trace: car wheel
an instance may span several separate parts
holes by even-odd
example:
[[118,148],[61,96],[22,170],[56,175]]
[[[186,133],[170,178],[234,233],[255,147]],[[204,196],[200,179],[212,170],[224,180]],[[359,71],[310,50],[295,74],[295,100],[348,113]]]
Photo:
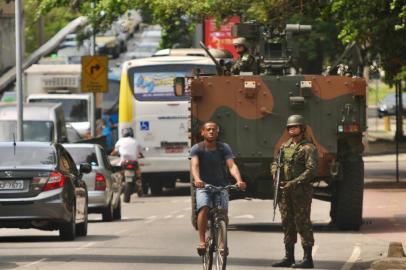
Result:
[[118,203],[118,204],[116,208],[114,209],[113,214],[113,219],[116,220],[121,220],[121,202],[120,197]]
[[[85,212],[85,218],[84,222],[80,223],[76,225],[76,232],[77,236],[86,236],[88,232],[88,210],[86,205]],[[86,204],[87,206],[87,203]]]
[[77,208],[73,207],[71,216],[71,220],[69,222],[61,224],[61,226],[59,230],[59,234],[61,239],[67,241],[72,241],[75,239],[76,235],[76,226],[75,222],[76,218],[76,209]]
[[103,208],[102,216],[102,220],[105,222],[109,222],[113,220],[113,206],[111,202],[110,202],[108,206],[104,209]]

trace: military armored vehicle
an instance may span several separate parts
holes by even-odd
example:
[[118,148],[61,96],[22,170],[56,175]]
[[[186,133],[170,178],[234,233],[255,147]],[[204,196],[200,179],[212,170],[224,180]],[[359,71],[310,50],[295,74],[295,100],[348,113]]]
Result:
[[[360,77],[289,74],[292,57],[292,42],[294,34],[310,30],[311,26],[295,25],[287,25],[283,31],[276,32],[258,24],[238,24],[237,35],[257,40],[258,70],[249,75],[223,76],[199,76],[198,72],[194,77],[182,82],[178,79],[174,91],[191,96],[191,139],[193,144],[201,140],[199,129],[203,123],[210,120],[218,123],[220,128],[219,139],[229,144],[232,148],[242,175],[248,186],[245,196],[266,199],[273,199],[273,188],[270,166],[282,143],[287,140],[286,121],[291,114],[302,114],[306,121],[306,136],[317,146],[319,157],[318,175],[314,180],[314,198],[331,202],[331,209],[330,213],[332,221],[340,230],[358,230],[362,223],[364,167],[362,157],[363,147],[363,133],[366,129],[366,81]],[[261,41],[257,39],[262,35]]]

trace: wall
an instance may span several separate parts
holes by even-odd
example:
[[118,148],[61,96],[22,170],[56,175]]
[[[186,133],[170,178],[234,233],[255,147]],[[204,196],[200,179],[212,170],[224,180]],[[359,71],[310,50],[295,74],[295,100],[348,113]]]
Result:
[[14,9],[14,2],[7,4],[2,0],[0,3],[0,75],[7,69],[15,65],[15,30]]

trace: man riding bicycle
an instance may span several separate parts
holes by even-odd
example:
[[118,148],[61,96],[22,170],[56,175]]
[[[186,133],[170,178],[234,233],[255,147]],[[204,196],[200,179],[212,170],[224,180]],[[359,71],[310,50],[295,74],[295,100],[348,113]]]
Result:
[[[236,184],[240,190],[244,190],[246,186],[242,179],[238,168],[234,161],[234,156],[230,147],[228,144],[217,141],[219,129],[216,123],[212,122],[207,122],[202,126],[201,133],[204,141],[194,145],[191,149],[190,155],[191,163],[191,171],[196,189],[196,200],[197,222],[197,226],[199,234],[199,244],[197,248],[199,254],[205,250],[205,234],[207,226],[209,209],[213,206],[213,197],[209,189],[205,189],[205,184],[224,187],[230,184],[227,175],[225,167],[227,167],[230,173],[236,180]],[[221,192],[221,207],[228,210],[228,192]]]

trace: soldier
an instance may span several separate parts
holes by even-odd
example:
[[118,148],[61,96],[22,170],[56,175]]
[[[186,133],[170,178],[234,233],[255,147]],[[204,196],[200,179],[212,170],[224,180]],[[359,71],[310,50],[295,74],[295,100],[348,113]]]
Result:
[[235,62],[231,68],[231,73],[237,75],[241,73],[239,72],[255,72],[256,70],[256,65],[255,58],[248,52],[248,48],[246,39],[244,38],[235,38],[233,41],[233,45],[235,46],[236,50],[239,55],[239,57]]
[[[312,197],[312,187],[311,183],[316,173],[318,157],[315,145],[308,141],[304,136],[305,130],[304,118],[300,115],[291,115],[287,121],[287,129],[290,139],[283,144],[280,150],[282,154],[281,174],[281,195],[279,205],[284,233],[285,257],[280,261],[271,266],[275,267],[313,268],[312,251],[314,240],[310,217]],[[297,240],[297,231],[300,235],[304,253],[303,260],[295,265],[294,252],[294,246]],[[277,169],[277,165],[275,161],[272,165],[272,173],[274,181]]]

